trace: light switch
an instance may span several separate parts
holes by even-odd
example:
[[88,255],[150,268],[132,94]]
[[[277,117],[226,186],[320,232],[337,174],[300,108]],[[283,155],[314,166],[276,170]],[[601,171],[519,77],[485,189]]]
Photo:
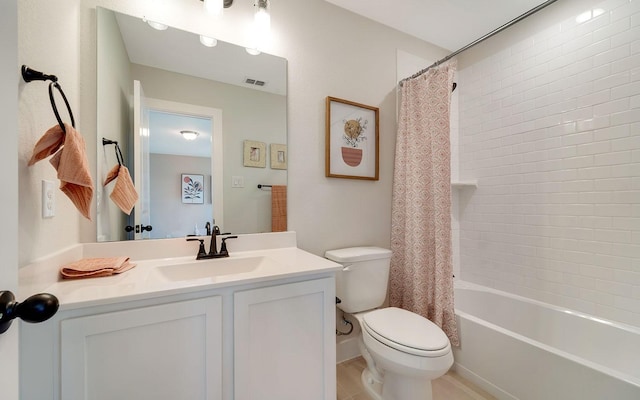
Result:
[[232,188],[243,188],[244,186],[244,177],[242,176],[232,176]]
[[55,183],[52,181],[42,180],[42,218],[51,218],[55,216]]

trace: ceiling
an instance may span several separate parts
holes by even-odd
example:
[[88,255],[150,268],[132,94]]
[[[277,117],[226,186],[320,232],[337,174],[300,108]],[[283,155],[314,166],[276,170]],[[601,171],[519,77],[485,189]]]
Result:
[[546,1],[543,0],[365,0],[324,0],[375,21],[449,50],[454,51],[459,49]]

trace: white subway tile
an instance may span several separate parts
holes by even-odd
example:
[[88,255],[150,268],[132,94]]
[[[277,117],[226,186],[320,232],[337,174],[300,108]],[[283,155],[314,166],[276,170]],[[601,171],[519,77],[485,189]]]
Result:
[[620,165],[611,166],[611,177],[636,177],[640,176],[640,164],[634,164]]
[[[580,293],[581,299],[594,303],[607,306],[610,306],[614,304],[614,294],[604,293],[598,288],[598,290],[594,290],[582,289]],[[598,282],[603,282],[602,280]]]
[[618,217],[630,215],[631,211],[631,206],[624,204],[594,204],[594,213],[593,215],[597,216],[601,216]]
[[634,231],[640,231],[640,218],[624,217],[616,217],[612,219],[612,227],[618,229],[626,229]]
[[632,70],[635,68],[640,66],[640,53],[636,53],[631,55],[628,57],[614,61],[610,63],[611,69],[611,73],[615,74]]
[[603,140],[616,139],[630,136],[629,135],[630,129],[630,125],[620,125],[607,128],[595,130],[593,133],[594,140],[598,141]]
[[635,27],[624,31],[611,37],[611,46],[612,48],[620,46],[629,43],[633,42],[640,39],[640,27]]
[[611,114],[611,123],[613,126],[618,125],[632,123],[636,122],[640,122],[640,113],[636,110],[630,110],[621,112]]
[[608,64],[615,61],[631,56],[630,45],[626,44],[595,55],[593,59],[594,66],[598,66]]
[[612,167],[608,166],[597,166],[599,167],[583,168],[577,170],[578,175],[579,179],[597,179],[610,178],[612,175]]
[[[593,90],[596,91],[607,89],[615,88],[619,86],[627,84],[630,80],[630,76],[628,72],[623,72],[603,78],[597,80],[593,82]],[[612,98],[614,99],[619,97],[614,96],[612,91]]]
[[640,135],[636,136],[630,136],[625,138],[612,140],[611,143],[611,150],[614,151],[629,150],[636,149],[640,149]]
[[631,151],[622,151],[621,152],[617,152],[602,154],[596,154],[594,161],[595,165],[613,165],[626,164],[631,162]]
[[611,178],[609,179],[597,179],[593,181],[594,185],[594,189],[598,191],[612,191],[627,190],[631,188],[632,180],[631,178]]
[[583,107],[596,105],[604,103],[610,100],[611,96],[610,95],[610,89],[607,89],[587,94],[580,97],[576,99],[577,103],[575,104],[579,107]]
[[611,151],[611,145],[609,141],[603,141],[599,142],[594,142],[583,144],[577,146],[577,151],[578,155],[591,155],[601,153],[606,153]]
[[629,204],[640,204],[640,191],[627,190],[629,191],[619,191],[612,193],[612,198],[611,203]]
[[608,230],[594,229],[594,239],[601,242],[624,243],[631,243],[632,233],[631,231],[617,230]]
[[594,116],[602,116],[622,112],[629,110],[629,98],[623,98],[616,100],[611,101],[601,104],[595,105],[593,108],[593,112]]
[[630,17],[624,17],[617,20],[614,24],[610,24],[593,31],[593,37],[594,43],[616,35],[626,31],[630,29]]

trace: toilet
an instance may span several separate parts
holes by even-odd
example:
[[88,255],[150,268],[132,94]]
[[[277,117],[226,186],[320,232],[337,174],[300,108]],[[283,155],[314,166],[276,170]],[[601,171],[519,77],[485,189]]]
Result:
[[346,313],[352,314],[359,322],[362,332],[358,340],[361,352],[368,365],[362,373],[362,382],[369,396],[375,400],[432,400],[431,381],[445,374],[453,364],[453,356],[450,343],[445,333],[436,325],[427,319],[409,311],[393,307],[377,309],[383,304],[386,297],[390,264],[391,250],[377,247],[352,247],[327,251],[325,257],[343,265],[343,269],[336,274],[336,295],[339,300],[338,307]]

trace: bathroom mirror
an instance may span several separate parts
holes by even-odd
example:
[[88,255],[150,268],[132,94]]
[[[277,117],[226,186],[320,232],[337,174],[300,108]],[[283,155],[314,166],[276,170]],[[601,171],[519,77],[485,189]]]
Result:
[[[271,232],[271,191],[257,185],[287,185],[286,64],[285,59],[267,54],[250,55],[243,47],[220,41],[214,46],[196,34],[169,27],[164,30],[154,29],[142,19],[97,7],[97,103],[98,181],[102,181],[110,169],[117,164],[114,145],[103,145],[103,138],[118,142],[142,201],[128,217],[109,199],[114,183],[97,187],[97,241],[183,237],[190,234],[205,234],[206,223],[219,225],[222,231],[236,233]],[[185,178],[196,184],[201,192],[192,200],[185,194]],[[245,160],[245,146],[258,146],[260,154],[250,153],[258,162]],[[187,141],[180,131],[198,131],[196,140]],[[152,226],[152,230],[135,234],[136,226]],[[134,81],[139,82],[139,93],[134,93]],[[271,160],[271,150],[277,150],[275,159]]]

